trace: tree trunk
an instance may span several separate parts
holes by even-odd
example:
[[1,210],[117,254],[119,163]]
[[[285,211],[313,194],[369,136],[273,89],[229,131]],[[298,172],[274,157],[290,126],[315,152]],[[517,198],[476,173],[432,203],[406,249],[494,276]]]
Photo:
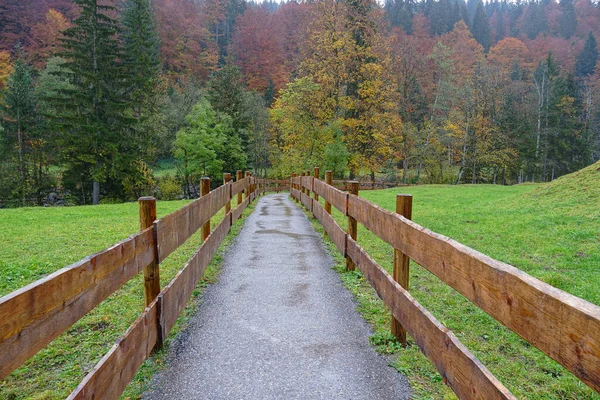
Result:
[[96,180],[93,181],[92,199],[92,203],[93,205],[97,205],[99,204],[100,196],[100,182]]
[[19,171],[21,187],[20,189],[21,193],[21,206],[25,207],[25,168],[23,158],[23,135],[21,125],[20,111],[17,109],[17,129],[18,149],[19,167]]
[[463,140],[463,150],[461,164],[458,175],[457,176],[456,185],[460,184],[460,183],[464,169],[466,165],[467,143],[469,130],[469,121],[467,118],[467,121],[465,129],[465,134]]

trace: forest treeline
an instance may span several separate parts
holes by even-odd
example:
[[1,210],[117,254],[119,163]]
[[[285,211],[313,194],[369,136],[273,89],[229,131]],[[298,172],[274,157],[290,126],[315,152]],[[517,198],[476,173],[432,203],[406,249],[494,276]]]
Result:
[[[470,0],[387,0],[383,5],[367,0],[255,3],[233,0],[3,0],[0,11],[0,206],[48,204],[50,197],[77,204],[130,200],[150,193],[165,199],[196,195],[199,176],[208,175],[218,182],[222,172],[248,168],[263,176],[281,177],[315,166],[333,170],[338,177],[367,174],[410,183],[511,183],[548,181],[600,159],[600,72],[596,68],[598,53],[596,38],[600,33],[600,8],[588,0],[509,2]],[[173,174],[154,174],[161,160],[171,160]]]

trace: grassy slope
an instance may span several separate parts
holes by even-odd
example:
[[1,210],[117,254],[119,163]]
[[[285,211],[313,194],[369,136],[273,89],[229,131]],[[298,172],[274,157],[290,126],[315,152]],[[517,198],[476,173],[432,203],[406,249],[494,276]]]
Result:
[[[509,187],[476,185],[452,186],[423,186],[381,191],[363,191],[360,195],[390,210],[395,210],[395,195],[400,192],[413,194],[413,218],[417,223],[457,240],[495,258],[509,263],[544,281],[596,304],[600,304],[600,248],[599,244],[600,208],[600,163],[574,175],[560,179],[548,185],[524,185]],[[421,267],[411,263],[411,293],[443,323],[454,331],[463,343],[519,398],[536,399],[600,399],[599,395],[581,383],[566,370],[499,324]],[[441,383],[441,379],[413,342],[407,350],[402,350],[389,338],[389,314],[358,273],[342,273],[342,279],[358,298],[360,310],[375,328],[374,342],[382,351],[396,353],[394,366],[408,375],[415,389],[416,397],[424,399],[454,398],[453,394]],[[391,272],[393,258],[393,249],[360,226],[358,240],[379,263]],[[336,217],[344,228],[345,219],[338,213]]]
[[[99,251],[138,231],[138,213],[137,202],[117,205],[108,205],[62,208],[31,208],[0,210],[0,296],[4,295],[95,252]],[[142,277],[132,280],[38,354],[0,383],[0,399],[63,399],[69,394],[143,310],[143,290]],[[161,265],[161,285],[166,285],[183,266],[199,245],[199,233],[170,256]],[[146,362],[144,367],[126,392],[126,396],[138,397],[156,369],[162,362],[164,351],[156,355],[154,362]],[[159,218],[182,207],[186,201],[158,202],[157,209]],[[220,258],[216,256],[207,273],[207,281],[215,280]],[[188,306],[172,335],[180,330],[194,308],[193,304]],[[212,219],[214,225],[223,218],[221,212]],[[239,229],[241,221],[234,228],[234,232]]]

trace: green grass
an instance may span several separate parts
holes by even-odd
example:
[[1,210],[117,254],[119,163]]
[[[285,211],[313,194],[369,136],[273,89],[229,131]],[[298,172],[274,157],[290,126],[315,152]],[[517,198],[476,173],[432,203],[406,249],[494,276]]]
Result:
[[[600,206],[600,163],[577,175],[563,178],[548,185],[522,185],[507,187],[488,185],[469,185],[453,186],[433,185],[360,192],[360,196],[395,212],[395,196],[399,193],[413,194],[413,220],[432,230],[445,235],[501,261],[509,263],[550,284],[596,304],[600,304]],[[452,329],[458,337],[519,399],[600,399],[599,395],[582,383],[565,369],[497,322],[423,268],[411,262],[410,290],[412,295],[446,326]],[[344,261],[332,246],[344,284],[356,295],[359,310],[374,328],[373,344],[382,352],[393,354],[393,366],[409,377],[417,399],[437,399],[456,398],[443,384],[440,376],[411,339],[407,349],[401,349],[389,334],[389,313],[359,272],[344,273]],[[393,249],[359,225],[358,242],[390,273],[393,266]],[[333,213],[341,227],[346,227],[346,219],[338,212]],[[316,229],[323,230],[315,223]]]
[[[117,205],[107,205],[59,208],[29,208],[0,210],[0,297],[117,242],[138,231],[138,207],[136,202]],[[66,397],[143,311],[144,303],[142,276],[138,276],[130,281],[62,335],[0,383],[0,399],[62,399]],[[201,243],[198,232],[161,264],[161,285],[165,286],[183,266]],[[124,394],[124,398],[139,398],[150,381],[152,376],[164,363],[166,352],[163,350],[146,362]],[[204,279],[195,291],[193,299],[183,313],[171,334],[170,339],[182,329],[193,312],[202,288],[216,279],[221,261],[219,253],[208,268]],[[158,218],[184,206],[188,201],[157,202]],[[243,220],[239,220],[233,228],[234,234],[227,237],[221,249],[225,248],[239,230]],[[212,219],[213,227],[223,218],[222,210]],[[251,212],[252,205],[244,213]]]
[[157,178],[167,176],[165,175],[176,176],[177,174],[177,161],[174,159],[165,159],[158,161],[158,165],[153,169],[153,175]]

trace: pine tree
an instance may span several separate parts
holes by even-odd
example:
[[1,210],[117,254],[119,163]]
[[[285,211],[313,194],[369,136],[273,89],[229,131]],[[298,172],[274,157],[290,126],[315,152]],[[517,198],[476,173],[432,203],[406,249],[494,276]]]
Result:
[[560,0],[560,7],[562,11],[562,14],[559,21],[560,27],[560,33],[565,39],[569,39],[575,33],[577,26],[577,19],[574,7],[573,0]]
[[501,40],[506,36],[505,25],[505,16],[504,12],[497,12],[496,15],[496,42],[500,41]]
[[274,102],[275,96],[275,87],[273,82],[271,78],[269,81],[269,85],[263,97],[265,102],[265,106],[268,108],[271,107],[272,103]]
[[576,63],[576,76],[584,77],[593,74],[597,63],[598,58],[598,54],[597,43],[594,35],[590,32],[587,39],[583,50],[577,58]]
[[529,38],[533,40],[541,33],[546,32],[548,28],[548,23],[545,11],[544,5],[536,1],[532,1],[529,5],[526,17],[526,32]]
[[135,104],[134,108],[139,108],[147,101],[148,97],[152,97],[156,88],[160,73],[159,48],[159,39],[156,29],[155,19],[150,0],[125,0],[122,16],[124,51],[124,63],[131,85],[132,92],[131,99]]
[[246,151],[248,144],[248,136],[247,129],[250,121],[245,110],[245,96],[246,90],[240,68],[232,64],[227,64],[214,74],[208,84],[208,98],[214,110],[228,115],[232,118],[234,130],[239,137]]
[[0,105],[4,122],[3,123],[5,129],[4,134],[8,135],[5,140],[13,145],[17,150],[17,170],[19,177],[19,186],[17,189],[22,207],[26,202],[28,171],[26,163],[26,148],[29,137],[35,128],[35,121],[36,117],[35,106],[35,99],[33,81],[29,66],[21,59],[17,59],[14,69],[7,82],[6,86],[6,90]]
[[479,1],[474,16],[471,30],[475,39],[484,47],[485,52],[489,51],[491,44],[491,35],[490,30],[489,21],[485,12],[483,4],[481,1]]
[[136,133],[135,138],[138,146],[142,151],[141,156],[148,155],[152,150],[151,146],[153,142],[152,137],[156,137],[156,124],[153,120],[159,112],[157,102],[158,86],[160,82],[159,38],[156,29],[156,24],[154,14],[150,0],[126,0],[122,14],[124,53],[123,60],[127,75],[128,85],[131,92],[130,96],[132,101],[133,116],[136,120]]
[[433,5],[430,16],[430,24],[431,30],[434,34],[439,35],[443,34],[452,30],[453,26],[451,19],[451,9],[449,0],[440,0],[432,4]]
[[115,7],[98,4],[98,0],[74,0],[80,9],[79,17],[74,20],[74,25],[65,31],[62,40],[64,51],[61,55],[66,59],[65,68],[73,87],[68,93],[69,98],[56,122],[60,130],[60,142],[65,160],[69,168],[67,175],[80,178],[78,183],[82,185],[92,180],[92,203],[98,205],[100,194],[100,183],[116,177],[131,164],[133,153],[125,150],[124,146],[129,144],[128,136],[131,120],[125,116],[128,106],[128,98],[122,89],[125,83],[125,76],[122,66],[119,62],[123,57],[118,38],[117,22],[107,15],[115,11]]

